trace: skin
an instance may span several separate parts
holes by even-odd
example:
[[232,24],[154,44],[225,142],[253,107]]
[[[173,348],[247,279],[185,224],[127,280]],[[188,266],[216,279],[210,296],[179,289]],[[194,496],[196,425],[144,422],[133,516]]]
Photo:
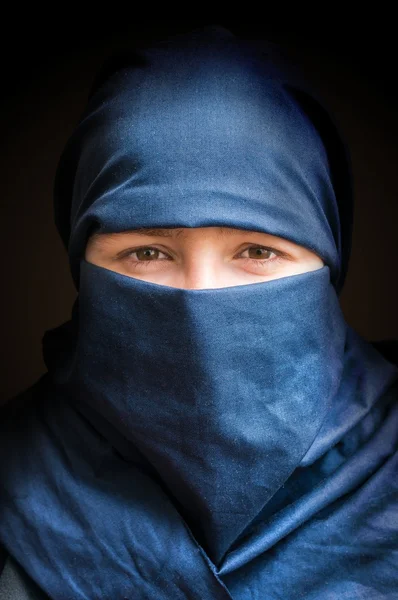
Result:
[[87,261],[130,277],[166,286],[188,289],[211,289],[262,282],[319,269],[324,265],[323,260],[315,253],[286,239],[265,233],[222,227],[205,227],[201,228],[144,229],[134,230],[118,233],[95,233],[89,238],[85,255]]

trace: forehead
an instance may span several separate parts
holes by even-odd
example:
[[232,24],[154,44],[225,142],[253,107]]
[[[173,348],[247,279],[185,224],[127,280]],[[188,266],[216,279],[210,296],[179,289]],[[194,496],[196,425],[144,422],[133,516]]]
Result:
[[91,237],[94,239],[98,239],[102,237],[114,238],[131,235],[150,237],[177,238],[181,238],[188,237],[193,234],[206,234],[215,232],[219,236],[223,238],[227,237],[240,236],[246,234],[267,236],[277,238],[273,234],[263,231],[250,230],[246,228],[239,228],[215,226],[197,227],[182,228],[178,227],[168,228],[131,228],[115,232],[104,233],[102,232],[94,232]]
[[223,236],[230,236],[244,233],[246,230],[228,227],[219,227],[197,228],[179,228],[146,228],[130,229],[120,233],[126,233],[158,237],[180,237],[188,234],[192,231],[200,231],[204,229],[212,229],[217,231],[217,233]]

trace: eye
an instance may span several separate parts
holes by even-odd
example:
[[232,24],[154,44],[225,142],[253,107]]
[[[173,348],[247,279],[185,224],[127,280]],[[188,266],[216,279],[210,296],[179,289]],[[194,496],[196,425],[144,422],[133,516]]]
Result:
[[129,252],[128,255],[130,257],[136,258],[137,262],[146,262],[156,260],[160,260],[158,259],[165,260],[159,255],[161,255],[167,259],[170,258],[166,254],[160,251],[159,249],[151,247],[143,247]]
[[[251,246],[242,252],[241,255],[242,258],[247,258],[257,260],[262,260],[267,262],[275,259],[271,256],[277,257],[278,253],[273,249],[265,247],[259,246]],[[245,252],[248,254],[244,257]]]
[[271,247],[267,247],[256,245],[252,245],[240,252],[235,258],[239,259],[241,265],[251,272],[263,274],[272,272],[280,266],[284,265],[286,260],[290,260],[290,257],[286,253]]
[[135,269],[148,268],[153,267],[157,269],[165,266],[166,261],[172,260],[170,256],[157,248],[150,246],[143,246],[118,253],[116,256],[116,260],[121,260],[127,264],[129,268]]

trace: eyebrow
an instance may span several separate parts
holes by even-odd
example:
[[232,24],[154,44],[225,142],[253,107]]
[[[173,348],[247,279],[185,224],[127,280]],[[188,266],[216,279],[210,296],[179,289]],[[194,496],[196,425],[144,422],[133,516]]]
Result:
[[179,237],[183,233],[183,229],[177,228],[141,228],[137,229],[133,229],[122,232],[127,233],[147,236],[154,237]]

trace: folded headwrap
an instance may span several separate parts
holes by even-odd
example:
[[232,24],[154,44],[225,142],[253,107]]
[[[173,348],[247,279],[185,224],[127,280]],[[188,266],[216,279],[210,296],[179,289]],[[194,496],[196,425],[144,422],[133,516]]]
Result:
[[[51,598],[96,599],[319,599],[394,598],[398,595],[397,554],[397,403],[398,369],[346,324],[338,300],[348,266],[352,220],[351,173],[344,145],[326,111],[267,44],[242,41],[221,27],[206,27],[136,51],[96,81],[87,106],[61,157],[55,183],[55,221],[69,253],[71,271],[79,293],[70,323],[45,334],[45,356],[49,372],[40,384],[35,401],[2,429],[1,452],[9,457],[0,469],[1,542]],[[86,261],[84,251],[90,234],[146,227],[201,227],[224,226],[269,233],[286,238],[319,254],[325,265],[318,270],[255,284],[200,290],[178,289],[138,280]]]

